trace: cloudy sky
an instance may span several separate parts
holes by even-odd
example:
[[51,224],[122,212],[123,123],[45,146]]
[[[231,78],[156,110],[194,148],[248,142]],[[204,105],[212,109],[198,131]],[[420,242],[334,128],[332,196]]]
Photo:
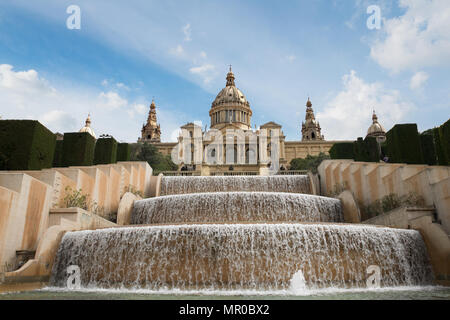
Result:
[[[263,1],[259,0],[229,1],[134,0],[122,1],[94,0],[1,0],[0,5],[0,116],[4,119],[38,119],[53,131],[68,132],[80,129],[88,113],[92,115],[92,125],[97,134],[110,134],[120,141],[136,142],[153,96],[156,101],[164,141],[173,141],[178,127],[186,122],[199,121],[209,125],[208,111],[217,93],[224,87],[228,65],[232,63],[237,86],[245,93],[253,111],[252,124],[258,126],[269,121],[280,122],[288,140],[301,140],[300,127],[305,115],[305,103],[309,95],[326,139],[352,139],[365,135],[374,108],[382,124],[389,130],[395,123],[417,123],[421,131],[442,124],[450,116],[450,0],[331,0]],[[81,10],[81,29],[67,29],[67,7],[77,4]],[[368,28],[367,7],[377,5],[381,11],[381,29]]]

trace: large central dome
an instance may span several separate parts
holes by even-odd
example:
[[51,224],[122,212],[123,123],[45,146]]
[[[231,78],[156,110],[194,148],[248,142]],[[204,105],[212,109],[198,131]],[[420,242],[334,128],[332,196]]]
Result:
[[226,87],[221,90],[212,104],[210,112],[211,120],[211,128],[221,129],[231,123],[240,128],[246,130],[251,129],[251,122],[250,122],[252,113],[249,103],[242,92],[235,86],[235,78],[230,66],[230,70],[226,78]]

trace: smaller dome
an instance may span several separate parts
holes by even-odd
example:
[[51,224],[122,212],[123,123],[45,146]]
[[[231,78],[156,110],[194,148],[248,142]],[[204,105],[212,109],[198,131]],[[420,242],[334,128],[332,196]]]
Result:
[[385,130],[382,125],[378,122],[378,119],[374,111],[372,118],[373,122],[371,126],[368,129],[367,134],[368,136],[375,135],[385,134]]
[[243,104],[247,105],[248,103],[244,95],[239,89],[234,86],[227,86],[219,93],[213,103],[213,105],[216,105],[224,103],[236,103]]
[[249,103],[244,95],[235,85],[235,78],[230,66],[230,69],[227,75],[227,83],[225,88],[223,88],[217,96],[212,104],[212,107],[222,104],[227,103],[232,103],[241,104],[249,107]]
[[86,120],[85,126],[79,130],[80,133],[85,132],[89,133],[89,134],[95,138],[96,138],[96,136],[94,132],[90,126],[91,123],[90,114],[89,114]]

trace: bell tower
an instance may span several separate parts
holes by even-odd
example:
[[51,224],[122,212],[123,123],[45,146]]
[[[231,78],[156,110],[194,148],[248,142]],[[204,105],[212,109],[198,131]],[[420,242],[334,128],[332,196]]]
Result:
[[308,99],[306,106],[306,113],[305,120],[302,124],[302,141],[303,141],[325,140],[323,135],[321,135],[321,130],[319,122],[316,121],[313,109],[312,108],[312,104],[309,98]]
[[147,122],[143,127],[141,131],[141,138],[138,139],[138,142],[144,142],[157,143],[161,142],[161,133],[160,126],[157,122],[156,110],[156,106],[154,100],[152,100],[152,102],[150,106],[150,111],[148,117]]

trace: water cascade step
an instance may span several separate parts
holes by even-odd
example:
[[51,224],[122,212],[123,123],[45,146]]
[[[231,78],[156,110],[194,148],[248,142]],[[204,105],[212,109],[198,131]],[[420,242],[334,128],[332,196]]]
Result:
[[343,222],[343,215],[340,201],[336,199],[303,194],[264,192],[220,192],[216,193],[207,193],[165,196],[136,201],[132,217],[132,224],[159,224],[182,223],[211,223],[252,222]]
[[163,196],[166,195],[214,192],[236,192],[240,191],[255,192],[281,192],[311,194],[310,178],[306,175],[298,175],[296,176],[211,176],[207,177],[203,176],[194,176],[188,177],[184,176],[178,177],[162,177],[160,194]]
[[418,231],[394,229],[360,225],[316,224],[232,224],[212,225],[195,225],[128,227],[102,230],[70,232],[63,237],[53,269],[51,285],[65,287],[67,280],[67,266],[76,265],[80,268],[82,286],[88,288],[119,288],[156,290],[167,289],[192,290],[249,290],[267,291],[288,289],[292,279],[301,275],[308,289],[328,287],[350,288],[365,288],[368,266],[378,266],[381,271],[381,286],[417,286],[433,284],[433,276],[423,241]]

